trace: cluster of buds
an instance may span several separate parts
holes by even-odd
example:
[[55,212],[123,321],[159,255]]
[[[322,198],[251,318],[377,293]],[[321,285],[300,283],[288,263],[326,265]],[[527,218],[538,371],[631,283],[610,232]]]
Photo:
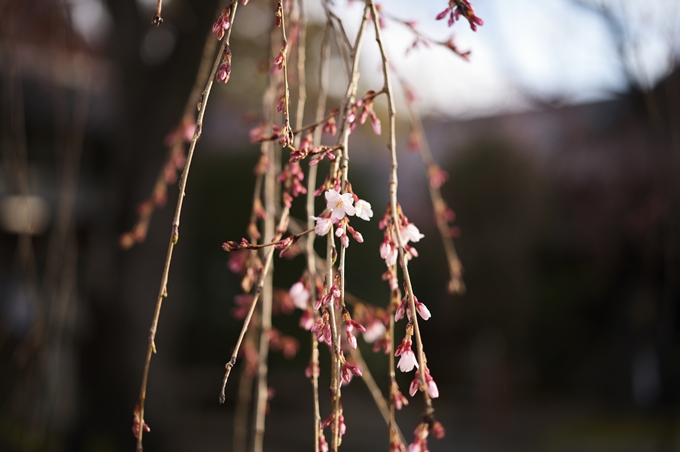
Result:
[[381,124],[373,109],[373,104],[376,92],[372,90],[369,90],[364,97],[358,100],[352,105],[349,113],[346,119],[350,129],[352,132],[356,126],[357,114],[359,115],[359,124],[364,124],[370,115],[373,130],[376,135],[381,135]]
[[327,294],[323,295],[317,300],[313,309],[318,310],[326,309],[327,306],[331,305],[332,301],[336,309],[340,309],[340,304],[341,292],[337,284],[333,284]]
[[292,147],[294,137],[293,132],[287,120],[286,120],[282,127],[278,128],[274,127],[274,134],[278,136],[278,142],[281,147]]
[[337,132],[337,126],[335,118],[335,116],[333,115],[337,114],[337,110],[332,110],[331,112],[332,116],[325,122],[322,128],[322,133],[327,134],[331,136],[335,136]]
[[[408,299],[408,294],[401,301],[395,312],[395,322],[397,322],[404,317],[405,312],[410,323],[412,320],[411,312],[409,308]],[[423,303],[419,302],[417,296],[413,295],[414,302],[415,306],[417,312],[423,320],[428,320],[431,316],[431,314],[427,307]]]
[[353,376],[361,377],[363,375],[360,369],[346,360],[342,351],[340,355],[341,363],[341,368],[340,372],[342,384],[349,384]]
[[286,63],[288,45],[285,41],[279,53],[275,59],[274,62],[274,70],[277,71],[281,71]]
[[231,8],[229,7],[222,10],[220,15],[217,20],[213,25],[212,30],[213,33],[217,33],[217,39],[222,40],[224,36],[226,30],[230,27],[231,23],[230,20]]
[[224,251],[229,252],[245,249],[251,249],[253,245],[245,238],[242,238],[241,242],[229,241],[223,243],[222,247]]
[[468,0],[450,0],[447,8],[436,16],[436,20],[444,19],[449,14],[448,25],[449,27],[462,16],[467,19],[472,30],[476,31],[478,26],[483,26],[483,20],[476,15],[473,7]]
[[223,53],[222,57],[222,61],[219,67],[217,72],[216,77],[217,82],[221,82],[226,84],[229,80],[231,72],[231,68],[232,54],[229,46],[226,46]]
[[307,192],[306,188],[301,183],[304,178],[304,174],[298,162],[287,163],[277,179],[278,182],[284,183],[285,190],[283,192],[282,196],[285,207],[291,208],[293,199],[297,197],[301,194],[306,194]]
[[[425,366],[425,380],[427,387],[427,391],[431,399],[432,398],[439,398],[439,393],[438,388],[432,377],[431,377],[429,369]],[[414,378],[410,384],[409,389],[409,393],[412,398],[420,388],[420,369],[415,374]]]
[[403,406],[407,405],[409,404],[408,400],[401,392],[396,381],[393,379],[390,388],[390,398],[392,402],[397,410],[401,410]]
[[[344,436],[346,432],[346,425],[344,421],[344,417],[342,408],[341,404],[338,411],[338,432],[340,437]],[[328,427],[333,422],[334,418],[334,414],[332,414],[327,418],[321,422],[321,428],[322,430]]]
[[[385,261],[387,266],[390,267],[396,263],[399,252],[399,248],[391,212],[391,206],[389,206],[383,218],[379,224],[379,228],[384,231],[384,239],[380,246],[380,255]],[[399,229],[405,254],[406,261],[418,256],[417,250],[413,247],[408,245],[409,242],[419,242],[424,236],[414,224],[409,222],[407,217],[401,211],[401,209],[398,205],[399,223]]]
[[332,337],[331,328],[329,322],[329,314],[326,310],[318,319],[314,325],[312,326],[311,330],[315,335],[318,341],[322,343],[325,342],[330,346],[332,343]]

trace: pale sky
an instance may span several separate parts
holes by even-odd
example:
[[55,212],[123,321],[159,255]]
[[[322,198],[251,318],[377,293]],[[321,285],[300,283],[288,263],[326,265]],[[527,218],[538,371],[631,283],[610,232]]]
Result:
[[[386,0],[381,2],[384,9],[401,18],[418,21],[420,31],[438,40],[445,40],[453,34],[460,50],[472,50],[471,62],[465,62],[445,48],[426,49],[404,56],[404,51],[412,41],[410,32],[400,25],[390,23],[384,31],[392,56],[393,63],[417,89],[421,99],[420,108],[432,114],[469,117],[525,109],[528,105],[522,92],[572,102],[586,102],[606,98],[627,86],[620,58],[610,30],[600,17],[570,0],[481,0],[472,1],[478,15],[486,24],[473,33],[466,22],[458,22],[449,28],[444,20],[435,22],[434,17],[448,5],[446,0],[423,0],[415,8],[413,0]],[[677,0],[607,0],[607,4],[615,14],[627,18],[627,62],[641,82],[659,80],[669,69],[669,54],[677,55],[680,44],[680,8]],[[348,7],[336,8],[339,15],[347,19],[348,29],[355,34],[357,19],[363,7],[359,1]],[[374,61],[378,55],[374,45],[367,45],[365,61]],[[367,76],[371,68],[364,68]]]
[[[446,40],[453,34],[459,49],[473,51],[469,63],[443,48],[423,49],[403,55],[413,40],[410,31],[398,24],[388,23],[384,35],[393,64],[415,89],[421,99],[419,105],[423,113],[456,117],[473,117],[527,109],[529,105],[524,94],[561,100],[568,103],[588,102],[609,97],[626,87],[622,61],[608,27],[600,17],[577,4],[577,0],[471,0],[478,14],[486,24],[473,33],[465,20],[449,28],[445,20],[435,21],[435,16],[447,6],[448,0],[382,0],[381,7],[402,19],[417,20],[421,32],[438,40]],[[671,55],[680,55],[680,0],[580,0],[606,4],[616,16],[626,18],[626,35],[625,62],[642,85],[652,84],[669,71]],[[75,27],[92,43],[104,38],[111,21],[102,0],[70,0]],[[380,86],[379,55],[371,31],[366,42],[363,72],[363,86]],[[356,34],[363,1],[335,0],[334,10],[343,20],[350,36]],[[324,20],[319,0],[306,0],[311,15]],[[155,5],[155,0],[137,0],[142,15]],[[173,40],[161,60],[151,58],[147,64],[159,64],[172,53],[175,44]],[[258,7],[259,0],[252,0],[246,8]]]

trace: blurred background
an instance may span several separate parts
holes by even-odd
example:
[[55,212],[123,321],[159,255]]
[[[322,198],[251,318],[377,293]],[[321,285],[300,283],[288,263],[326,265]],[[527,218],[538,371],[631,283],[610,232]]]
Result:
[[[406,214],[425,235],[411,268],[416,293],[434,315],[421,324],[429,365],[442,394],[434,406],[448,436],[429,443],[432,451],[680,451],[680,150],[680,4],[673,0],[476,0],[473,4],[485,24],[474,34],[463,21],[450,28],[434,19],[448,2],[386,0],[381,7],[439,41],[453,34],[458,48],[472,51],[469,63],[441,47],[411,49],[414,37],[405,26],[387,21],[384,35],[395,67],[413,88],[435,158],[450,175],[442,194],[456,214],[456,245],[465,270],[466,295],[452,296],[447,293],[447,268],[428,195],[426,172],[417,153],[410,152],[403,94],[399,94],[400,199]],[[133,228],[154,187],[193,84],[205,41],[218,12],[218,1],[165,0],[161,27],[151,26],[154,0],[0,0],[0,451],[132,451],[135,440],[130,430],[177,191],[175,182],[168,186],[166,206],[155,211],[142,242],[124,251],[119,238]],[[214,89],[188,184],[184,215],[152,361],[145,418],[153,430],[144,436],[146,450],[231,450],[237,378],[229,382],[226,405],[217,404],[222,375],[241,324],[231,316],[240,278],[230,272],[220,243],[245,236],[259,146],[248,143],[248,131],[255,125],[264,89],[273,6],[253,0],[237,14],[232,35],[233,71],[230,82]],[[377,227],[388,201],[386,138],[359,127],[352,139],[352,176],[355,193],[372,203],[375,217],[360,228],[367,242],[348,248],[348,291],[374,305],[386,306],[389,295],[377,246],[383,237]],[[302,372],[309,359],[309,337],[297,327],[299,312],[274,318],[274,327],[298,339],[301,349],[293,359],[271,355],[271,398],[265,447],[273,451],[312,449],[312,388]],[[383,450],[388,431],[360,378],[344,389],[345,450]],[[319,5],[308,0],[309,119],[315,104],[323,14]],[[381,87],[377,50],[370,33],[362,66],[361,92]],[[301,276],[304,258],[275,262],[275,285],[286,290]],[[381,388],[386,389],[387,358],[360,340],[360,346]],[[336,0],[334,8],[354,36],[362,4]],[[417,396],[397,417],[409,441],[423,405]],[[340,59],[334,56],[329,105],[336,105],[346,86]],[[386,120],[384,100],[378,100],[377,115]],[[322,417],[330,410],[322,389]],[[399,375],[403,392],[411,377]],[[304,218],[300,205],[292,213]]]

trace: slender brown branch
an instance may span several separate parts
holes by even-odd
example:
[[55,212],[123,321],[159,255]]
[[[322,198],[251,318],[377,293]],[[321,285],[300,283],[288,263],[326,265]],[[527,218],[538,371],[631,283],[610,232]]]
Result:
[[[316,113],[317,122],[323,117],[326,106],[328,81],[328,66],[330,58],[329,36],[330,32],[330,23],[327,23],[324,33],[321,49],[321,58],[318,73],[318,82],[319,86]],[[314,442],[315,452],[319,452],[320,426],[321,421],[318,386],[319,370],[319,356],[318,341],[315,334],[311,332],[312,344],[311,360],[312,372],[312,381],[314,404]],[[310,300],[317,300],[316,288],[317,263],[314,249],[315,233],[311,233],[307,239],[306,245],[307,267],[309,279]],[[314,226],[314,195],[318,170],[318,166],[314,165],[310,167],[308,174],[306,207],[307,213],[307,228],[311,230]],[[321,139],[321,130],[316,128],[313,135],[313,146],[319,146]],[[318,313],[312,309],[316,321]],[[300,0],[301,6],[304,1]]]
[[[407,107],[412,125],[419,139],[418,147],[421,158],[427,170],[429,182],[429,192],[435,214],[436,222],[441,236],[449,270],[450,276],[448,287],[450,293],[464,294],[466,289],[462,276],[463,268],[455,248],[451,231],[446,215],[447,206],[444,200],[439,187],[439,183],[433,181],[434,174],[441,171],[432,154],[419,113],[411,101],[407,101]],[[404,80],[398,77],[404,91],[408,90]]]
[[[169,241],[162,277],[155,310],[149,334],[149,341],[143,374],[138,406],[139,427],[138,432],[137,451],[142,452],[142,441],[144,429],[144,414],[147,385],[151,359],[156,350],[155,343],[155,338],[163,300],[167,295],[167,284],[174,248],[179,239],[179,228],[183,202],[187,183],[196,144],[201,134],[203,120],[217,69],[220,63],[225,49],[229,43],[232,28],[230,27],[222,44],[215,60],[208,80],[202,95],[202,101],[199,105],[195,131],[188,152],[185,166],[181,178],[178,198]],[[233,1],[231,11],[231,23],[233,24],[238,4],[237,0]]]
[[[159,171],[151,193],[147,199],[142,202],[138,219],[129,231],[120,236],[120,244],[124,249],[128,249],[137,243],[143,241],[146,236],[154,211],[162,206],[165,201],[168,183],[166,176],[167,167],[173,166],[176,159],[183,155],[185,135],[184,130],[187,125],[193,122],[193,112],[196,107],[199,97],[207,82],[218,41],[214,37],[212,33],[208,33],[205,42],[201,59],[191,92],[186,101],[182,116],[175,127],[172,141],[164,159],[164,163]],[[216,15],[222,10],[226,1],[222,0],[219,4]]]
[[[359,73],[358,66],[365,30],[369,15],[369,9],[368,4],[364,10],[363,16],[352,52],[352,62],[347,89],[342,104],[342,121],[337,145],[343,148],[339,169],[341,173],[341,181],[343,192],[347,187],[347,181],[349,157],[348,146],[349,136],[351,132],[348,118],[358,89]],[[330,306],[332,326],[336,330],[333,334],[333,367],[331,377],[331,393],[335,395],[332,401],[333,411],[333,421],[331,450],[337,451],[340,442],[339,435],[339,415],[340,411],[341,383],[339,376],[341,363],[339,358],[340,350],[340,337],[337,333],[337,325],[334,306]],[[345,247],[341,247],[338,268],[340,280],[340,306],[344,309],[345,267]],[[332,280],[327,280],[327,288],[332,284]],[[333,239],[329,231],[329,241]]]
[[384,78],[384,88],[386,92],[388,101],[389,129],[389,140],[388,147],[390,151],[391,165],[391,171],[389,180],[390,202],[394,230],[399,250],[399,261],[401,266],[407,293],[408,301],[416,339],[417,355],[419,366],[420,386],[426,406],[426,416],[431,417],[434,411],[427,387],[425,376],[426,364],[418,322],[413,290],[409,272],[404,245],[399,226],[399,215],[397,199],[398,178],[397,173],[398,163],[396,153],[396,112],[389,67],[389,60],[386,53],[379,24],[379,16],[373,0],[367,0],[367,5],[370,5],[371,13],[373,19],[376,38],[380,51]]

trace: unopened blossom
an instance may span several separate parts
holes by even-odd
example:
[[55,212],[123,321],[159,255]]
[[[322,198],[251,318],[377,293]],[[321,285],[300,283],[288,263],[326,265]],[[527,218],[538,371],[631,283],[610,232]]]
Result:
[[322,217],[318,217],[310,216],[310,218],[316,221],[315,229],[315,233],[319,236],[325,236],[330,231],[332,224],[331,219]]
[[360,218],[368,222],[373,215],[373,213],[370,203],[360,198],[355,205],[355,215]]
[[425,422],[419,423],[414,432],[415,439],[410,445],[409,443],[408,452],[428,452],[427,443],[427,439],[429,432],[429,425]]
[[380,246],[380,253],[381,257],[385,260],[387,266],[391,266],[395,264],[398,256],[398,251],[395,245],[391,242],[383,241]]
[[352,226],[347,225],[347,229],[348,231],[358,243],[363,243],[364,240],[362,234],[351,227]]
[[[426,366],[425,371],[425,380],[428,393],[431,398],[439,398],[439,392],[438,387],[435,382],[433,378],[431,377],[429,369]],[[413,397],[420,388],[420,371],[417,371],[414,378],[411,383],[409,389],[409,394]]]
[[305,286],[302,282],[298,281],[290,287],[289,293],[292,299],[295,306],[299,309],[304,310],[307,308],[309,297],[309,292]]
[[400,231],[404,245],[410,241],[413,242],[417,242],[425,236],[420,233],[419,229],[412,223],[409,223]]
[[343,318],[345,321],[345,327],[346,335],[348,343],[351,348],[356,349],[357,347],[357,342],[356,338],[353,334],[353,330],[356,329],[364,334],[366,332],[366,328],[362,325],[349,317],[349,314],[345,315],[346,309],[343,313]]
[[134,409],[133,416],[133,422],[132,431],[135,438],[139,438],[140,430],[140,425],[144,424],[143,425],[143,430],[150,433],[150,427],[146,423],[142,421],[141,416],[141,411],[140,406],[141,405],[137,404]]
[[401,410],[402,407],[409,404],[408,400],[400,391],[396,382],[397,381],[392,381],[390,389],[390,395],[391,399],[397,410]]
[[322,452],[327,452],[329,451],[329,447],[327,442],[323,433],[323,429],[321,429],[319,433],[319,451]]
[[336,223],[347,215],[354,215],[356,211],[355,207],[353,205],[354,199],[351,193],[347,193],[341,194],[334,189],[326,190],[325,196],[327,203],[327,209],[332,212],[331,217],[332,222]]
[[431,317],[431,313],[430,312],[424,304],[419,302],[416,297],[416,299],[414,299],[416,308],[416,310],[423,320],[427,320]]
[[356,376],[361,377],[362,373],[359,368],[346,361],[341,365],[341,378],[345,385],[351,382],[352,376]]
[[220,40],[224,37],[225,31],[229,28],[230,24],[230,15],[231,11],[229,7],[222,10],[222,11],[216,22],[214,24],[212,28],[212,32],[217,34],[217,39]]
[[335,136],[337,132],[337,128],[335,119],[334,117],[330,117],[324,124],[322,128],[322,133],[326,133],[332,136]]
[[397,348],[394,356],[400,356],[400,359],[397,365],[402,372],[410,372],[414,367],[418,368],[417,360],[414,353],[411,348],[412,342],[408,334]]

